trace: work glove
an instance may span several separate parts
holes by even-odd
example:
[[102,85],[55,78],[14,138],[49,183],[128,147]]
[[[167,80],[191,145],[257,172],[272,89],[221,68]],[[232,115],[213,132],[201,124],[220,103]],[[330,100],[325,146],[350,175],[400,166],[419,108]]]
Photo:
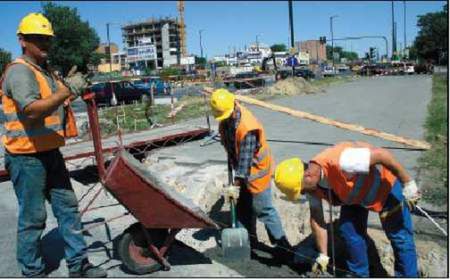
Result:
[[327,267],[329,263],[329,258],[327,255],[320,253],[318,257],[315,260],[312,266],[312,272],[317,273],[325,272],[327,271]]
[[226,202],[228,202],[232,199],[235,203],[236,202],[239,196],[240,188],[239,186],[229,185],[228,185],[223,188],[223,194]]
[[402,192],[406,202],[408,206],[411,211],[414,209],[416,204],[417,204],[421,197],[421,195],[419,191],[416,183],[414,179],[404,184],[404,187]]
[[79,72],[76,72],[77,66],[73,66],[64,80],[65,85],[66,85],[74,96],[76,98],[83,94],[85,90],[89,85],[89,83],[87,79],[87,74],[85,75]]

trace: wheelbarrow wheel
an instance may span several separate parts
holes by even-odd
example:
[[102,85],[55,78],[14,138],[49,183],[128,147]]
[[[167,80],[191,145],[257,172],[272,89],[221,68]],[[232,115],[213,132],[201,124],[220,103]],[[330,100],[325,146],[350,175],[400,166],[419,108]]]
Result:
[[[162,267],[147,247],[147,243],[141,226],[137,223],[129,227],[123,234],[118,247],[118,253],[125,267],[132,272],[139,275],[151,273],[162,269]],[[168,229],[147,229],[153,243],[158,249],[162,247],[165,239],[168,235]]]

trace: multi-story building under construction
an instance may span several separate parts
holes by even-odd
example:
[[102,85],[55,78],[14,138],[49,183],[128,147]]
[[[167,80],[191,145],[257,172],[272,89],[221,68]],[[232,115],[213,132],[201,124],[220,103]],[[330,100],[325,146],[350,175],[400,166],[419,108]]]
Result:
[[168,18],[152,19],[142,22],[126,24],[122,26],[122,33],[123,41],[127,50],[127,61],[131,69],[136,68],[150,67],[155,69],[165,67],[176,64],[180,64],[181,56],[180,29],[180,24],[177,19]]

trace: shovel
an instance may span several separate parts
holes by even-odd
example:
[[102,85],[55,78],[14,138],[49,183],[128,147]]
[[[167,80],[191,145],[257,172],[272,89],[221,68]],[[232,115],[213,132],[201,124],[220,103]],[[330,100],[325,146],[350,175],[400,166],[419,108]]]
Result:
[[[231,261],[241,261],[250,259],[250,246],[248,233],[246,229],[237,227],[237,221],[235,205],[233,199],[230,199],[230,210],[231,214],[232,228],[229,228],[222,230],[221,237],[221,242],[223,254],[224,258],[225,258]],[[229,185],[233,185],[232,174],[231,160],[228,157],[228,173]]]

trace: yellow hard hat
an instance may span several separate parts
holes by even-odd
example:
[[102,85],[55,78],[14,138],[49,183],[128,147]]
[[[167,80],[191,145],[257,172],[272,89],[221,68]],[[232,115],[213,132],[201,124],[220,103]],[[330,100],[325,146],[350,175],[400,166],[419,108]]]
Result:
[[52,26],[48,19],[46,17],[39,13],[30,13],[22,19],[19,25],[17,32],[17,34],[36,34],[41,35],[54,36],[54,34]]
[[217,121],[221,121],[226,119],[230,117],[234,109],[234,105],[235,97],[232,93],[225,89],[217,89],[212,93],[210,103],[214,116]]
[[292,159],[287,159],[278,164],[275,170],[275,183],[279,190],[287,196],[289,200],[296,200],[299,198],[302,187],[302,183],[304,172],[304,166],[302,160],[299,158],[290,158]]

